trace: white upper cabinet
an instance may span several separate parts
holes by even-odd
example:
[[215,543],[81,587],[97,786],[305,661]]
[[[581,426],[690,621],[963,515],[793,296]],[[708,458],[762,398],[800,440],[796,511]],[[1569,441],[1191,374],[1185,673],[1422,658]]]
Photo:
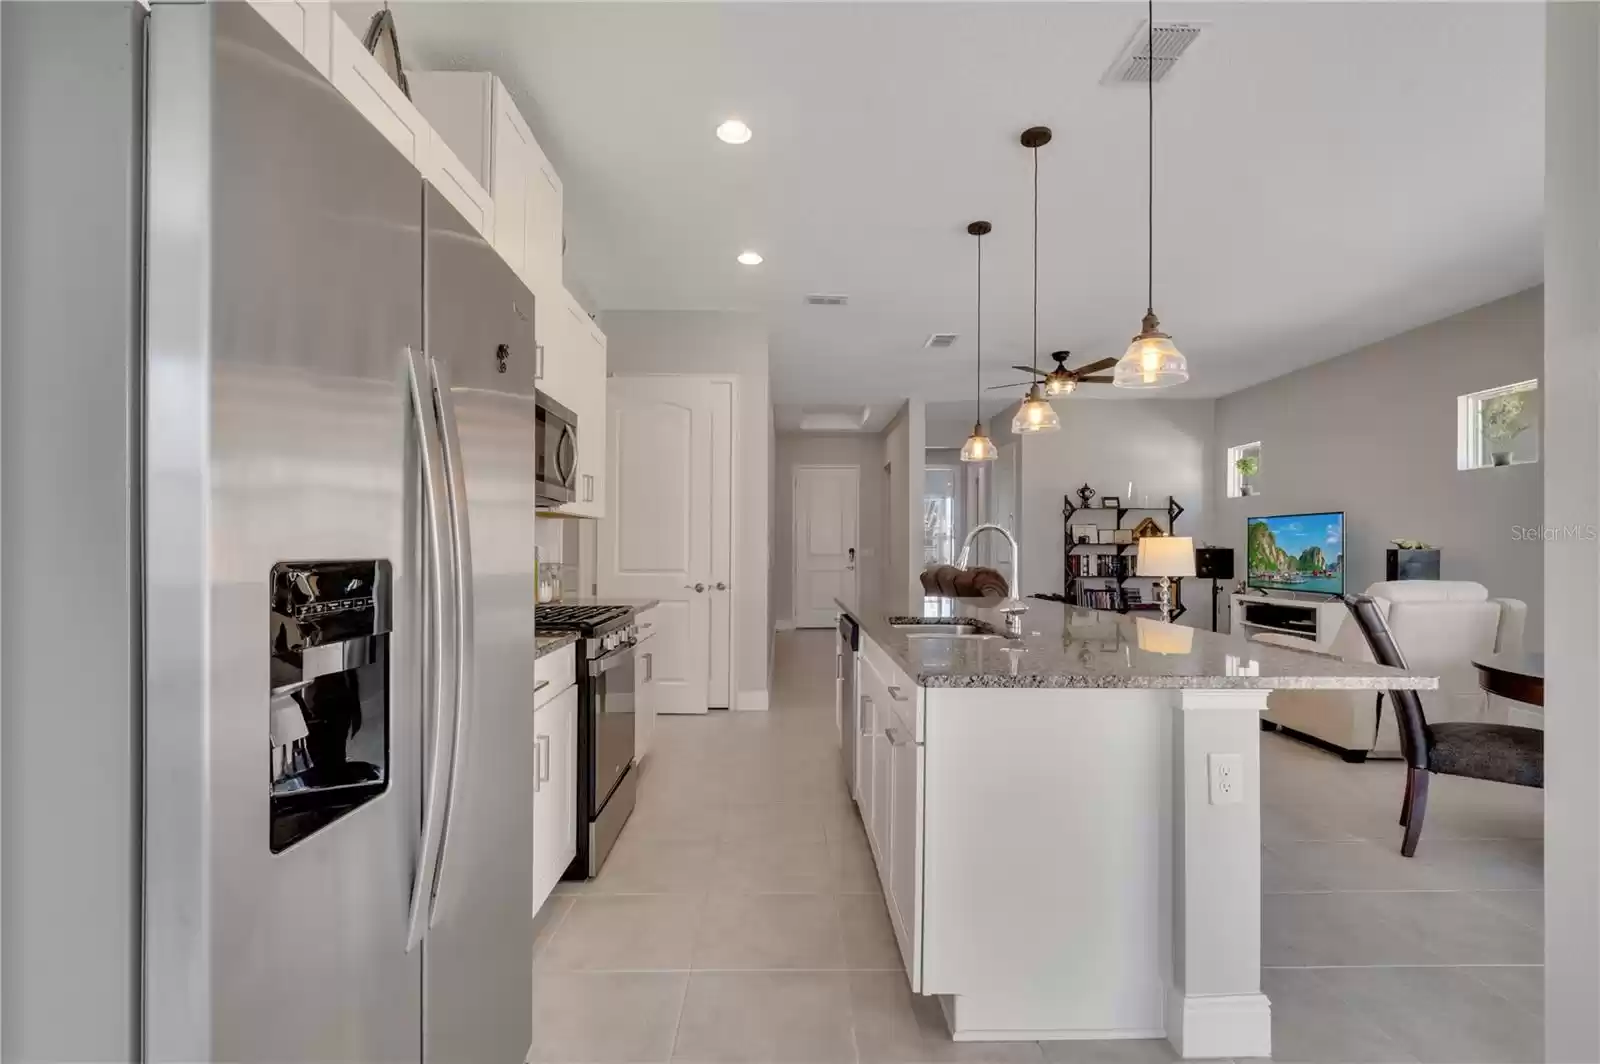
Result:
[[331,3],[327,0],[251,0],[251,5],[325,77],[330,75],[331,34],[334,17]]
[[358,36],[338,17],[331,20],[331,83],[414,165],[426,175],[433,131],[419,110],[363,46]]
[[502,81],[491,74],[478,72],[419,72],[409,75],[413,97],[430,122],[494,200],[494,245],[536,294],[561,289],[563,191],[561,181],[532,134]]
[[491,196],[438,134],[433,132],[426,166],[419,167],[423,174],[481,235],[494,242],[494,204]]
[[606,508],[606,476],[609,429],[606,414],[607,392],[606,388],[607,360],[605,336],[576,300],[563,290],[565,302],[565,319],[560,328],[561,346],[545,348],[547,372],[555,371],[557,384],[565,391],[565,396],[552,387],[549,392],[577,415],[579,441],[577,498],[562,508],[563,512],[594,518],[604,517]]

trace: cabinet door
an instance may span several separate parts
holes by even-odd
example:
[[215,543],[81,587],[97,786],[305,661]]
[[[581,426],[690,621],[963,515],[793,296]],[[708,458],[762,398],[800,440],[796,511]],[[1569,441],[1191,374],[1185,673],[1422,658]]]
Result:
[[425,161],[433,132],[420,113],[340,17],[331,19],[332,43],[330,81],[409,162],[417,166]]
[[431,136],[426,163],[419,167],[429,180],[478,233],[493,242],[493,198],[476,180],[465,165],[435,131]]
[[527,178],[524,218],[525,243],[528,274],[541,282],[559,286],[564,284],[563,263],[563,189],[559,178],[540,148],[531,140]]
[[890,870],[886,896],[896,936],[913,990],[920,990],[920,974],[923,821],[924,747],[912,740],[909,722],[897,716],[889,733],[891,776]]
[[573,686],[538,709],[535,714],[535,741],[533,770],[535,774],[533,865],[534,908],[535,913],[557,884],[575,852],[576,826],[576,723],[579,690]]
[[656,643],[656,626],[660,623],[658,610],[653,608],[640,614],[637,619],[640,635],[637,660],[635,706],[635,757],[641,763],[650,749],[655,729],[656,717],[659,710],[658,686],[655,679],[656,669],[655,650],[660,644]]
[[869,837],[872,843],[881,886],[886,899],[890,892],[890,872],[892,857],[892,844],[891,827],[893,816],[892,748],[884,728],[888,718],[886,711],[880,707],[878,713],[878,725],[871,740],[873,765],[873,794],[869,825]]
[[569,398],[564,400],[554,389],[551,394],[571,408],[578,417],[579,449],[577,499],[563,507],[563,512],[590,518],[601,518],[605,512],[606,467],[609,430],[606,414],[606,351],[604,335],[578,304],[568,295],[564,335],[565,345],[554,355],[561,363],[556,371],[568,390]]
[[872,764],[871,749],[871,737],[872,721],[876,706],[869,690],[870,668],[862,664],[858,655],[858,688],[856,700],[856,728],[855,747],[856,775],[854,796],[860,808],[863,823],[870,826]]
[[251,5],[325,77],[330,75],[332,21],[333,17],[332,4],[327,0],[251,0]]
[[491,188],[494,204],[494,245],[501,255],[524,280],[528,279],[525,230],[527,189],[533,149],[531,135],[502,88],[496,95],[492,152],[493,158]]

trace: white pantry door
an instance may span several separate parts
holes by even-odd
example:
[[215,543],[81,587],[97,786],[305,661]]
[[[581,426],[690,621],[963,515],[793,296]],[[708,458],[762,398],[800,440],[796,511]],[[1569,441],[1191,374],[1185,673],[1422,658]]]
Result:
[[835,624],[838,610],[834,598],[855,601],[857,584],[859,469],[854,466],[797,466],[794,470],[794,624],[798,627],[830,627]]
[[[993,464],[993,504],[991,521],[1016,535],[1018,531],[1017,517],[1020,451],[1019,443],[1013,442],[1000,446],[997,450],[997,459]],[[1019,596],[1023,590],[1015,588],[1014,562],[1008,545],[996,534],[987,533],[973,544],[975,553],[982,547],[984,552],[972,564],[983,561],[1002,573]]]
[[654,689],[658,713],[705,713],[711,705],[713,671],[729,669],[727,613],[729,596],[714,585],[729,574],[731,511],[731,383],[694,377],[640,376],[608,379],[608,465],[606,516],[598,522],[597,591],[602,598],[658,599],[661,605],[651,612]]

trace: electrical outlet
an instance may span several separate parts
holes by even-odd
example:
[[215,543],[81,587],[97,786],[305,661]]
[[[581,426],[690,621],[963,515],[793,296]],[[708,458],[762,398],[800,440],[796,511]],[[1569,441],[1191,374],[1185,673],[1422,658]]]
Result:
[[1212,805],[1234,804],[1242,802],[1243,776],[1242,755],[1237,753],[1209,753],[1208,758],[1209,800]]

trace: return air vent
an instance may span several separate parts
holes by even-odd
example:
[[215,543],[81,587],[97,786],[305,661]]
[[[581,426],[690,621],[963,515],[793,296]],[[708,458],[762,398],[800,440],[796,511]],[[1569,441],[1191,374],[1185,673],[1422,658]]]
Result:
[[[1159,83],[1167,77],[1179,59],[1194,42],[1209,23],[1189,21],[1183,22],[1159,22],[1154,23],[1154,80]],[[1102,85],[1129,84],[1145,85],[1150,57],[1148,23],[1141,22],[1137,30],[1103,77]]]
[[848,304],[849,298],[846,294],[831,294],[813,293],[804,296],[804,304],[818,306],[843,306]]
[[925,348],[949,348],[953,346],[958,338],[958,334],[952,333],[932,333],[924,344]]

